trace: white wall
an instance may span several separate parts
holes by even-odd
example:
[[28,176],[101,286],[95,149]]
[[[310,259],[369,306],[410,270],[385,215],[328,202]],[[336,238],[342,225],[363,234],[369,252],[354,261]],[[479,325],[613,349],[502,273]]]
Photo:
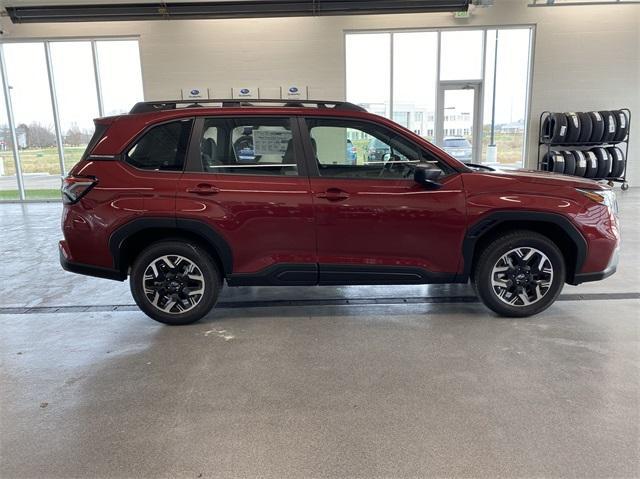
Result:
[[180,86],[199,85],[213,87],[215,96],[229,96],[231,86],[244,85],[269,87],[292,81],[311,85],[314,97],[343,100],[345,93],[344,30],[403,28],[447,27],[471,25],[536,25],[536,36],[529,134],[529,166],[535,166],[537,145],[538,117],[543,110],[568,111],[629,107],[636,116],[632,123],[629,174],[631,184],[640,183],[640,52],[640,5],[586,6],[528,8],[526,0],[496,0],[494,7],[474,10],[470,19],[456,20],[451,13],[431,14],[267,19],[82,23],[14,25],[5,17],[2,21],[3,38],[120,35],[140,35],[141,55],[146,99],[178,98]]

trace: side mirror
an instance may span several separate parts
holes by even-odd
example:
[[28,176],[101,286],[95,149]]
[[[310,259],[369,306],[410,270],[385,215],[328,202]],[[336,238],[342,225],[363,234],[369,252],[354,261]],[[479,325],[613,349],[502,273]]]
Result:
[[441,171],[438,169],[426,168],[422,166],[417,166],[414,172],[414,181],[426,188],[431,189],[437,189],[442,186],[437,180],[441,174]]

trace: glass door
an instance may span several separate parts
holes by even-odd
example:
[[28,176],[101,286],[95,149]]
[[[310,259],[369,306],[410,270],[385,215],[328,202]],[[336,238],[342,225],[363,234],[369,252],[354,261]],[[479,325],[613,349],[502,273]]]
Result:
[[464,163],[479,163],[481,148],[481,137],[480,126],[482,122],[480,117],[481,111],[479,107],[481,82],[440,82],[438,94],[438,110],[436,130],[436,144],[442,148],[448,153]]

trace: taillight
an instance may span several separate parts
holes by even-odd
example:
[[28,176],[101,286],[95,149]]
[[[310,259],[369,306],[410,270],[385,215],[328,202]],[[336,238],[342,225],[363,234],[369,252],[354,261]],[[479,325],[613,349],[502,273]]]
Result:
[[73,204],[77,202],[93,188],[98,182],[95,177],[77,176],[69,175],[63,179],[61,190],[62,194],[62,199],[64,204]]

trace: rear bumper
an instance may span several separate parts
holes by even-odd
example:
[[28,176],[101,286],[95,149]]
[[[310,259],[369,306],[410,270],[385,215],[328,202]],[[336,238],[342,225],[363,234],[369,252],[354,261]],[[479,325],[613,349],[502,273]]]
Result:
[[114,280],[123,281],[126,279],[126,275],[123,275],[120,271],[113,269],[78,263],[74,262],[70,259],[70,255],[66,241],[59,241],[59,257],[62,268],[66,271],[79,274],[96,277]]
[[619,261],[619,248],[616,248],[606,269],[602,271],[594,272],[583,273],[579,273],[574,276],[574,281],[570,284],[576,285],[587,282],[590,282],[602,280],[612,275],[616,272]]

